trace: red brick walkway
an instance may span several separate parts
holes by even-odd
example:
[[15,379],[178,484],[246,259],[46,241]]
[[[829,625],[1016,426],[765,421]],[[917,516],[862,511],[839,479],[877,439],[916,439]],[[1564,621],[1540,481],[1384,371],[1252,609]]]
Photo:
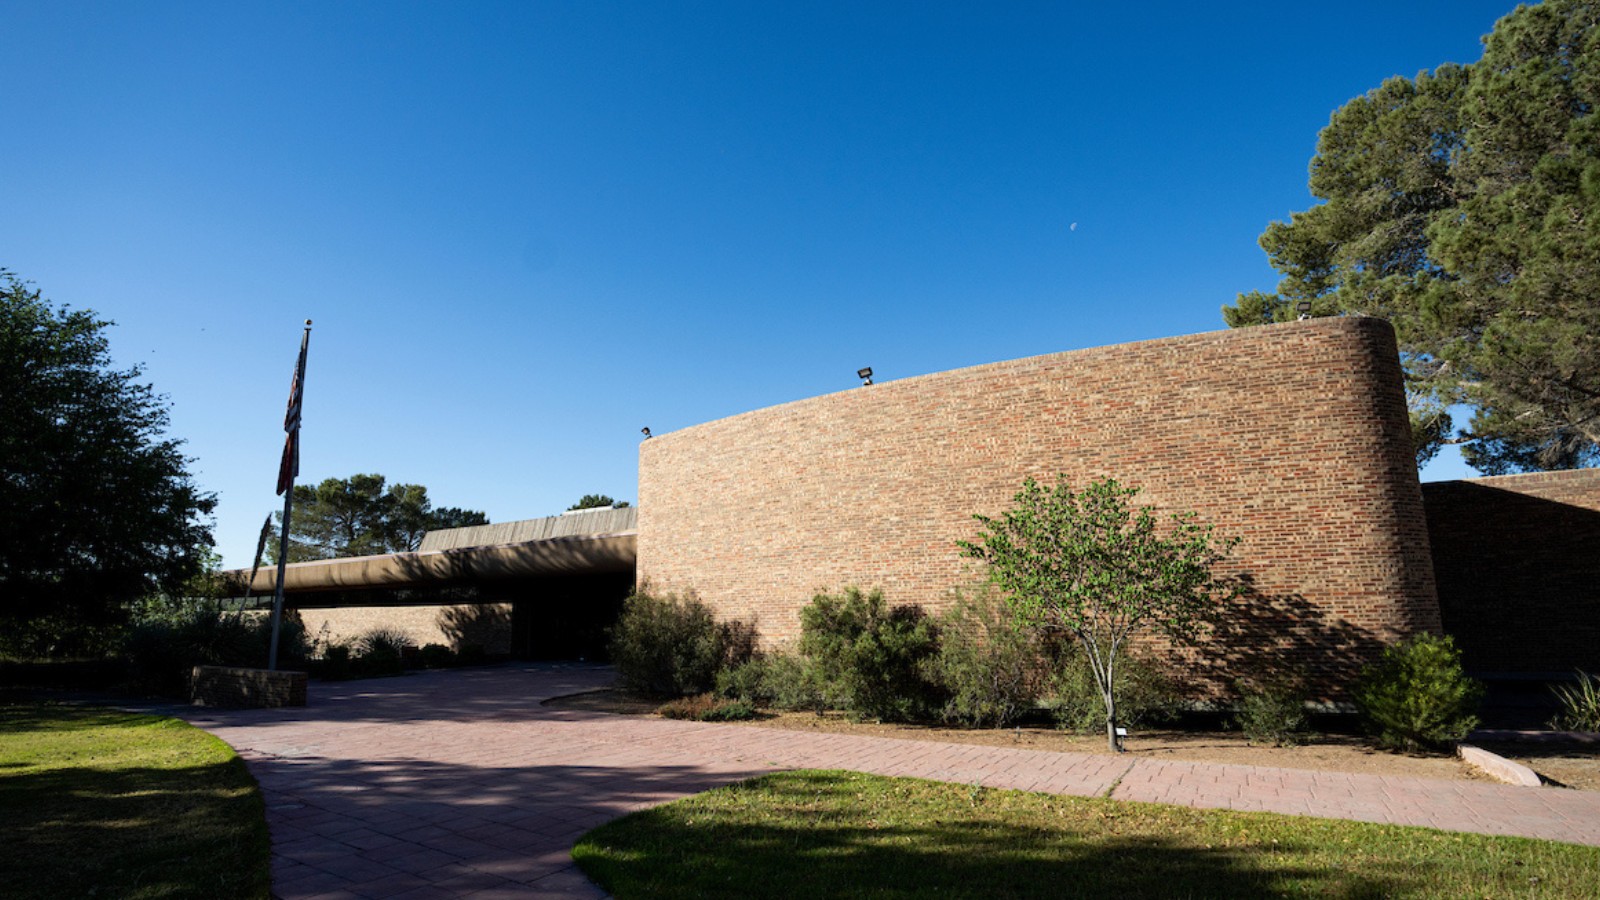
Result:
[[312,705],[303,709],[239,711],[191,710],[180,714],[238,748],[263,788],[273,840],[273,889],[281,898],[603,897],[570,862],[569,848],[583,831],[622,814],[775,769],[832,768],[1088,796],[1307,815],[1527,836],[1600,845],[1600,793],[1064,753],[692,723],[544,709],[540,700],[607,684],[611,672],[598,667],[529,665],[312,686]]

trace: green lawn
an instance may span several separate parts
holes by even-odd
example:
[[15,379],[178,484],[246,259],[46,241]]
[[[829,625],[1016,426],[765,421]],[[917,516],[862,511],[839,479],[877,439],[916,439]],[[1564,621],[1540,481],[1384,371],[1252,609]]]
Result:
[[260,793],[240,759],[222,742],[175,719],[89,707],[28,704],[0,706],[0,894],[8,898],[162,897],[265,898],[268,894],[270,848]]
[[1491,898],[1514,897],[1591,898],[1600,895],[1600,848],[1360,823],[1074,798],[830,771],[807,771],[771,775],[628,816],[589,832],[572,851],[584,871],[618,898],[844,897],[849,898],[1275,897],[1279,896]]

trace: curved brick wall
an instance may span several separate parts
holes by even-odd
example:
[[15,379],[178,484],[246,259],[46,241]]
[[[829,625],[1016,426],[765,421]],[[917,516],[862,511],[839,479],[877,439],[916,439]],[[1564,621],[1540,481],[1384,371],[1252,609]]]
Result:
[[660,590],[694,589],[724,617],[754,620],[767,642],[782,643],[798,636],[797,610],[816,592],[850,584],[883,588],[890,601],[943,608],[952,590],[980,578],[955,543],[976,533],[971,513],[1000,513],[1028,475],[1051,482],[1063,472],[1076,484],[1106,474],[1142,487],[1141,501],[1169,509],[1192,509],[1222,532],[1243,538],[1236,554],[1240,570],[1250,572],[1261,595],[1228,619],[1234,667],[1267,662],[1343,677],[1380,642],[1440,622],[1392,329],[1380,319],[1329,318],[1047,355],[894,381],[746,413],[646,440],[640,450],[638,578]]

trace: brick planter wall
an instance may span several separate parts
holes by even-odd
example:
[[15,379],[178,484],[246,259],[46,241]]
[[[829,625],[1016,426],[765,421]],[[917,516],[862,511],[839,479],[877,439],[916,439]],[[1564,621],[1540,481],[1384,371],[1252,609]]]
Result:
[[1568,675],[1577,668],[1600,673],[1600,468],[1431,483],[1422,485],[1444,629],[1457,638],[1467,668],[1483,674],[1532,673]]
[[293,706],[305,706],[307,702],[307,673],[297,671],[272,671],[261,669],[209,666],[198,666],[193,669],[191,677],[191,703],[199,706],[241,708],[255,708]]
[[982,577],[955,544],[978,533],[971,514],[1003,512],[1027,475],[1052,483],[1061,472],[1078,485],[1103,475],[1143,488],[1140,501],[1170,510],[1192,510],[1224,534],[1238,536],[1237,571],[1250,574],[1260,594],[1229,617],[1228,635],[1196,664],[1220,681],[1245,668],[1294,665],[1320,675],[1333,692],[1384,640],[1440,625],[1426,531],[1392,329],[1377,318],[1328,318],[1034,357],[894,381],[763,409],[648,439],[640,447],[638,570],[641,581],[661,589],[694,589],[724,617],[754,620],[769,645],[798,637],[798,610],[816,592],[851,584],[883,588],[891,601],[942,609],[954,590]]

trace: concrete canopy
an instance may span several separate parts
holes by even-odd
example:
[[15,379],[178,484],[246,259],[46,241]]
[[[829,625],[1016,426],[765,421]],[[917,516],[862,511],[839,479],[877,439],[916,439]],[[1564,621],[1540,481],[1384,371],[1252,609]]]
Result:
[[[428,534],[420,551],[291,563],[285,568],[284,591],[291,593],[389,588],[425,587],[543,576],[633,573],[637,554],[636,508],[578,513],[527,522],[463,528]],[[277,567],[263,566],[249,586],[255,595],[271,594],[276,588]],[[534,536],[538,538],[500,543],[478,543],[484,539]],[[249,576],[248,569],[227,572],[242,585]]]

